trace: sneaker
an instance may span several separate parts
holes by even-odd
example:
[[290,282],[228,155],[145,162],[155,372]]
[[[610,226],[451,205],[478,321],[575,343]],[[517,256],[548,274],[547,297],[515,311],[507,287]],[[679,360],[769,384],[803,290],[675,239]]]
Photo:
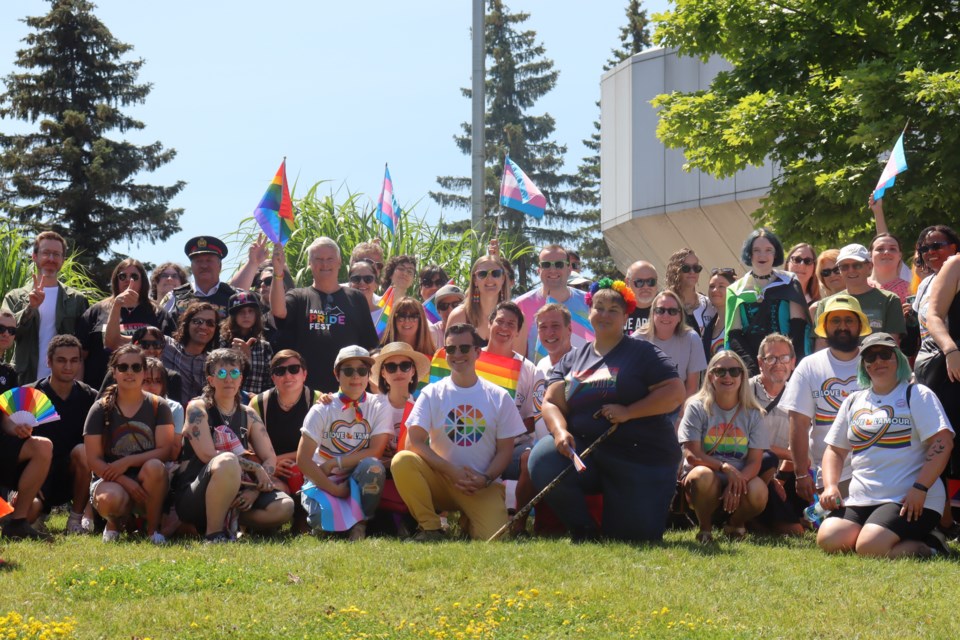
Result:
[[206,535],[204,540],[204,544],[217,544],[230,542],[230,537],[226,531],[221,530],[221,531]]
[[[68,518],[65,531],[69,534],[85,534],[89,532],[83,526],[83,515],[80,513],[75,513],[71,512]],[[88,521],[92,526],[92,522]]]
[[952,552],[947,544],[945,535],[935,527],[926,537],[924,541],[931,549],[933,553],[933,556],[945,557],[946,558],[951,556]]
[[348,538],[351,542],[364,540],[366,536],[366,522],[358,522],[350,528]]
[[426,530],[420,529],[411,539],[412,541],[420,543],[426,543],[441,542],[447,540],[447,536],[442,529],[432,530]]
[[167,544],[167,539],[161,532],[156,532],[150,536],[150,542],[155,545],[163,545]]
[[103,542],[108,543],[115,542],[119,540],[120,534],[120,530],[110,530],[105,528],[103,532],[102,537]]
[[944,527],[939,524],[937,525],[936,529],[944,535],[947,540],[951,540],[953,541],[960,540],[960,523],[955,521],[948,527]]
[[52,536],[48,533],[38,531],[27,522],[25,518],[10,519],[2,528],[2,533],[3,537],[13,540],[33,540],[52,541]]

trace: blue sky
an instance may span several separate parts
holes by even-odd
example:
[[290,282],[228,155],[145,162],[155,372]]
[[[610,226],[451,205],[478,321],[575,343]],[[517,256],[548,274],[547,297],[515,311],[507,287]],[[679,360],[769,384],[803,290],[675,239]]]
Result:
[[[187,260],[181,251],[186,240],[201,233],[225,235],[252,213],[285,155],[289,181],[305,186],[327,179],[329,189],[364,193],[375,200],[380,190],[384,162],[388,162],[401,207],[418,202],[417,213],[438,217],[441,209],[427,197],[438,175],[470,175],[469,157],[461,154],[451,138],[470,117],[470,103],[459,92],[471,82],[470,2],[405,2],[278,0],[273,2],[181,0],[146,2],[99,0],[96,13],[118,39],[134,46],[132,55],[146,59],[139,81],[154,84],[146,104],[127,110],[148,127],[127,137],[137,143],[161,142],[179,153],[173,162],[138,181],[168,185],[181,178],[189,183],[171,204],[186,209],[179,222],[184,230],[164,243],[115,247],[144,261]],[[532,112],[549,112],[557,120],[556,140],[568,146],[567,169],[573,171],[585,153],[581,140],[592,132],[603,65],[617,43],[627,1],[513,0],[509,9],[532,14],[525,25],[533,30],[560,72],[557,88],[541,100]],[[6,0],[0,4],[0,76],[14,71],[15,53],[29,29],[18,19],[46,13],[50,5],[42,0]],[[651,0],[645,4],[649,14],[667,10],[667,0]],[[22,126],[0,120],[2,131],[13,132]],[[466,217],[469,212],[445,211],[446,219]]]

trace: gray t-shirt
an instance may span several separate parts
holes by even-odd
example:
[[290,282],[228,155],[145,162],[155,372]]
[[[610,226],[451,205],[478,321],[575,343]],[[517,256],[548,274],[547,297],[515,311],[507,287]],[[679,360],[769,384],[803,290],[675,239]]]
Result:
[[633,337],[650,342],[655,345],[677,365],[678,376],[685,382],[690,373],[700,373],[708,367],[701,337],[695,332],[689,329],[681,335],[673,335],[667,341],[656,338],[652,333],[648,334],[636,332]]
[[[704,453],[742,470],[746,463],[749,449],[765,449],[769,447],[769,435],[763,427],[761,412],[755,409],[742,410],[739,406],[729,410],[723,410],[714,403],[711,414],[708,414],[701,400],[693,398],[688,403],[679,427],[678,438],[681,445],[686,442],[700,442]],[[692,469],[685,461],[684,472]]]
[[[103,441],[104,460],[109,463],[127,456],[147,452],[156,448],[156,429],[158,425],[174,424],[170,407],[163,399],[144,392],[144,400],[135,414],[127,418],[115,406],[111,413],[109,431]],[[97,401],[91,408],[84,426],[84,435],[104,435],[105,412],[102,401]]]

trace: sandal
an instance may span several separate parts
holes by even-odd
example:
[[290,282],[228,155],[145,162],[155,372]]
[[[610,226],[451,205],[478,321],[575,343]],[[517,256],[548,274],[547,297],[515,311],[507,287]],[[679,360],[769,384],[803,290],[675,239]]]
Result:
[[702,545],[708,545],[714,543],[714,539],[711,531],[704,531],[702,530],[697,533],[695,538],[698,543]]
[[747,532],[745,527],[728,527],[730,526],[724,528],[724,534],[733,541],[741,541],[747,538]]

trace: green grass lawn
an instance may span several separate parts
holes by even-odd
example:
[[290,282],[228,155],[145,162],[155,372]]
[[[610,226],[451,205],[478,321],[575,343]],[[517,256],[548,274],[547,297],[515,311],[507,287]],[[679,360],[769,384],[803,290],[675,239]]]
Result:
[[190,541],[159,548],[139,541],[105,545],[96,537],[58,537],[56,543],[4,543],[0,553],[19,566],[0,573],[0,637],[157,638],[647,638],[809,638],[956,638],[960,633],[955,612],[960,564],[955,561],[881,561],[849,557],[827,557],[815,549],[812,533],[800,540],[754,539],[702,549],[693,542],[693,531],[669,533],[663,546],[633,546],[618,544],[573,545],[566,541],[417,544],[374,538],[360,543],[303,538],[209,546]]

